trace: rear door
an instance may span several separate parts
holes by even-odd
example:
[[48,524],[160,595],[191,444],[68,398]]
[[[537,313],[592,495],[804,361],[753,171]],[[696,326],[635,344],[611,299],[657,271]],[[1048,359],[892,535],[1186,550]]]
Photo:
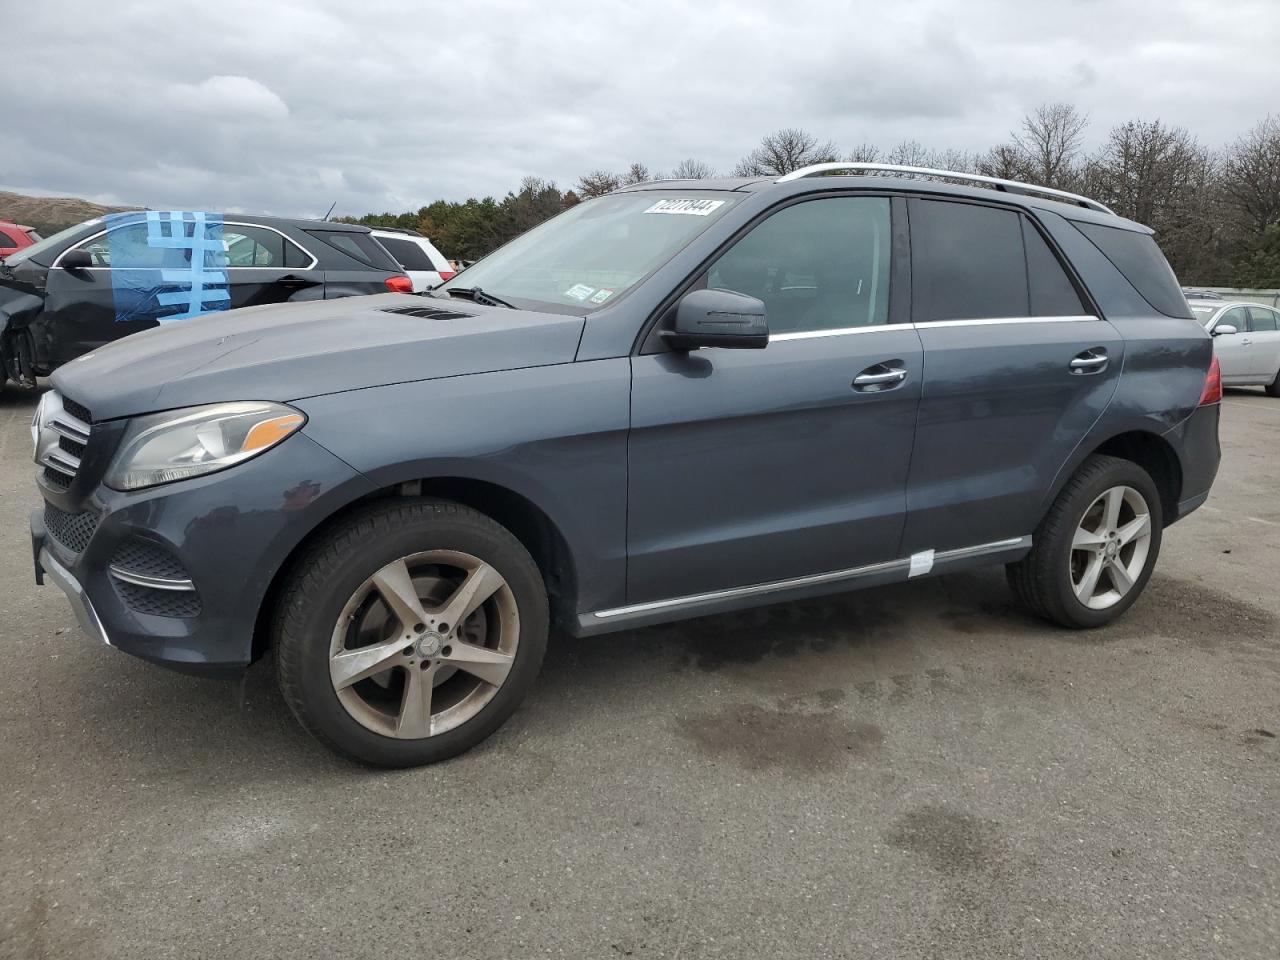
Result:
[[[1219,363],[1224,383],[1242,383],[1252,380],[1253,360],[1251,354],[1252,339],[1249,332],[1247,308],[1240,306],[1225,310],[1215,322],[1213,328],[1213,339],[1214,351]],[[1218,333],[1220,329],[1227,326],[1235,328],[1236,333]]]
[[1250,323],[1249,332],[1252,342],[1249,346],[1249,366],[1251,375],[1260,381],[1271,382],[1280,368],[1280,332],[1277,312],[1266,306],[1248,306],[1248,311]]
[[324,268],[325,299],[349,296],[387,292],[386,279],[391,276],[405,275],[400,266],[368,231],[325,229],[305,230],[308,236],[318,241],[324,247],[316,251]]
[[687,353],[657,352],[633,357],[632,426],[629,443],[628,603],[642,603],[847,570],[897,559],[904,517],[906,478],[921,381],[921,350],[918,336],[907,320],[905,274],[892,273],[891,201],[884,197],[832,197],[796,202],[768,216],[727,251],[694,284],[733,290],[765,301],[771,334],[766,350],[706,348]]
[[223,239],[226,245],[226,264],[233,308],[288,301],[323,298],[323,273],[317,267],[317,258],[279,231],[266,226],[229,221],[224,224]]
[[925,378],[907,491],[908,511],[903,553],[982,547],[1033,533],[1045,490],[1112,397],[1123,362],[1124,342],[1111,325],[1093,315],[1044,233],[1022,212],[994,204],[913,197],[909,202],[911,243],[912,310],[924,348]]

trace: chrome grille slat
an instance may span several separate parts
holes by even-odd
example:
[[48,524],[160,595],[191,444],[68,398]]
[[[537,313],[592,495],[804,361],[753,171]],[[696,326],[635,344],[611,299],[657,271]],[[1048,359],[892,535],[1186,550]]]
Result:
[[42,399],[37,415],[39,422],[33,425],[33,433],[36,437],[37,450],[35,462],[42,467],[45,481],[61,489],[67,489],[75,479],[81,467],[81,458],[89,442],[91,434],[91,415],[88,409],[72,400],[63,397],[55,390],[51,390]]

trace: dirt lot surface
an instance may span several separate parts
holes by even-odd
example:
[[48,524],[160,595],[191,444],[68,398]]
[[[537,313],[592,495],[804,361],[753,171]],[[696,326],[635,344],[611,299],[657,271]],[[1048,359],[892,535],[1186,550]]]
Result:
[[243,710],[229,685],[172,674],[84,640],[60,591],[33,585],[26,517],[37,506],[28,425],[35,398],[9,387],[0,400],[0,957],[62,958],[525,957],[943,957],[1276,958],[1280,919],[1280,402],[1255,391],[1230,391],[1223,405],[1224,466],[1207,506],[1169,530],[1148,592],[1117,626],[1093,633],[1068,633],[1027,618],[1013,606],[998,569],[590,640],[554,639],[536,693],[496,737],[457,761],[411,772],[374,773],[334,758],[297,728],[276,691],[269,661],[250,671]]

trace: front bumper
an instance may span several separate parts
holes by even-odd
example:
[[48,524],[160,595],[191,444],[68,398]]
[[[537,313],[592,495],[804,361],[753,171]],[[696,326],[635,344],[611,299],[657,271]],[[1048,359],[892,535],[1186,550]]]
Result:
[[[38,511],[29,522],[38,583],[47,577],[65,592],[85,633],[129,654],[184,672],[215,676],[235,676],[255,657],[254,637],[264,600],[278,573],[299,543],[336,510],[373,490],[371,482],[302,433],[295,435],[270,452],[217,474],[126,494],[99,485],[74,506],[44,490],[49,509],[92,515],[92,532],[74,544]],[[123,548],[142,542],[179,562],[194,586],[198,601],[190,610],[160,614],[137,602],[136,586],[111,571]]]

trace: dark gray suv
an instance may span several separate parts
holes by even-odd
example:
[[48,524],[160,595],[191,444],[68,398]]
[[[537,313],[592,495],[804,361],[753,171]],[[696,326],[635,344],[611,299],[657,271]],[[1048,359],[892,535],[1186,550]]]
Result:
[[397,295],[251,308],[134,335],[59,369],[32,425],[44,508],[30,519],[37,574],[60,585],[89,634],[131,654],[186,671],[235,675],[272,647],[283,695],[305,727],[335,750],[369,763],[396,767],[440,760],[473,746],[508,718],[535,679],[551,626],[582,636],[998,563],[1027,607],[1068,628],[1103,626],[1135,602],[1152,572],[1165,528],[1204,502],[1218,466],[1219,383],[1210,337],[1194,318],[1150,231],[1081,196],[965,175],[861,164],[810,167],[781,178],[645,183],[582,204],[522,236],[425,298]]

